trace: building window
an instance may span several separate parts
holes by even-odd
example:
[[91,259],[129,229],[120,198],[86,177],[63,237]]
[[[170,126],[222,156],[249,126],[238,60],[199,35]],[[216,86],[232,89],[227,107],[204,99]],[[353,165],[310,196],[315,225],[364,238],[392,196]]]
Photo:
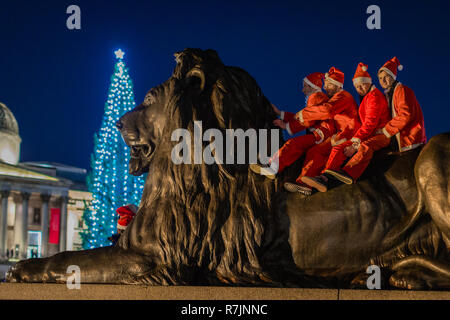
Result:
[[34,208],[33,220],[33,224],[37,224],[40,225],[41,221],[41,208]]

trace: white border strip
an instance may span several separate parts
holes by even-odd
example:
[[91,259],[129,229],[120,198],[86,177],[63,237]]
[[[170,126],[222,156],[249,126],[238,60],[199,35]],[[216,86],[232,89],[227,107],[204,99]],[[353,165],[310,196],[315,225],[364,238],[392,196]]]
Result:
[[302,80],[305,82],[310,86],[315,89],[321,91],[321,88],[314,84],[306,77]]
[[380,73],[380,71],[384,71],[388,73],[391,77],[393,77],[394,80],[396,80],[396,76],[392,71],[385,67],[381,67],[379,71]]
[[341,83],[338,81],[328,76],[328,77],[325,78],[325,80],[327,80],[336,85],[340,87],[341,88],[343,88],[343,83]]
[[356,85],[360,84],[361,83],[372,83],[372,78],[370,77],[358,77],[353,79],[353,84]]

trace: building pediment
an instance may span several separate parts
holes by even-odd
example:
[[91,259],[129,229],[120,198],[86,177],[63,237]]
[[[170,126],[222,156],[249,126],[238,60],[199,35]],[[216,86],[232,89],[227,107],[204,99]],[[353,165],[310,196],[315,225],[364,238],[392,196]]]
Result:
[[11,182],[28,184],[44,186],[53,186],[69,188],[73,184],[70,180],[58,177],[55,177],[41,173],[41,172],[34,171],[19,165],[12,165],[4,162],[0,160],[0,183],[3,179],[3,182]]

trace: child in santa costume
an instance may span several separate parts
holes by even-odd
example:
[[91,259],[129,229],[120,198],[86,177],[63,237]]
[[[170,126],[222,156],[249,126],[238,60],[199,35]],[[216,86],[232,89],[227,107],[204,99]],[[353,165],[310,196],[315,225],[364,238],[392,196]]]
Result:
[[[315,121],[306,122],[301,124],[295,117],[294,113],[279,110],[276,106],[272,105],[274,110],[280,117],[280,119],[275,120],[274,124],[282,128],[287,130],[290,136],[307,129],[308,134],[289,139],[271,158],[268,166],[263,166],[255,164],[250,165],[251,170],[259,174],[265,175],[268,179],[274,179],[276,174],[282,171],[306,153],[306,151],[317,144],[321,143],[335,132],[334,124],[333,120]],[[303,92],[306,97],[306,106],[314,108],[317,105],[321,105],[329,99],[321,90],[323,83],[323,73],[316,72],[306,76],[303,80]],[[284,187],[291,192],[299,192],[307,194],[311,193],[312,189],[302,183],[298,185],[287,182]]]
[[392,113],[392,119],[382,128],[381,132],[395,143],[398,151],[402,152],[414,149],[426,143],[426,138],[423,114],[420,106],[414,94],[413,90],[397,81],[397,70],[402,71],[403,67],[395,56],[383,65],[378,72],[378,77],[381,85],[385,91],[386,96],[388,101],[388,105]]
[[115,211],[119,214],[119,218],[117,224],[117,233],[108,238],[108,240],[112,241],[114,246],[115,245],[120,237],[121,234],[125,231],[127,227],[134,217],[136,215],[138,208],[136,205],[132,204],[128,204],[125,206],[120,207]]
[[[322,173],[327,174],[346,184],[350,184],[357,180],[362,174],[368,165],[373,156],[373,152],[389,146],[390,140],[385,135],[376,133],[381,129],[390,121],[390,116],[386,99],[383,93],[372,84],[372,79],[367,71],[368,66],[359,62],[353,79],[353,83],[357,92],[363,98],[359,107],[359,115],[362,125],[350,140],[343,143],[333,148],[327,162],[325,168]],[[326,191],[326,188],[319,187],[319,191]],[[345,164],[343,163],[348,160]]]
[[307,153],[302,171],[296,183],[302,182],[311,187],[315,187],[319,184],[325,185],[327,177],[319,176],[325,166],[329,156],[333,147],[341,144],[351,139],[360,126],[360,123],[357,110],[358,106],[351,94],[343,89],[344,77],[344,73],[335,67],[331,67],[329,71],[325,76],[325,84],[324,89],[331,98],[325,103],[313,108],[307,107],[298,112],[296,116],[301,123],[317,120],[324,120],[333,119],[336,127],[336,133],[319,144],[309,149]]

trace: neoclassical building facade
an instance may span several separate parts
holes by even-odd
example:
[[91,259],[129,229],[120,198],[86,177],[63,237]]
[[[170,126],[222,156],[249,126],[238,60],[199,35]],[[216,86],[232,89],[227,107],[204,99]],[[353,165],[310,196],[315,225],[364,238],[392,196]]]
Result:
[[4,104],[0,103],[0,194],[1,198],[0,219],[0,261],[21,259],[33,257],[45,257],[61,251],[81,249],[80,232],[84,229],[82,217],[84,207],[89,206],[92,198],[85,185],[86,170],[56,163],[46,162],[27,162],[19,163],[21,139],[19,135],[18,124],[13,114]]

